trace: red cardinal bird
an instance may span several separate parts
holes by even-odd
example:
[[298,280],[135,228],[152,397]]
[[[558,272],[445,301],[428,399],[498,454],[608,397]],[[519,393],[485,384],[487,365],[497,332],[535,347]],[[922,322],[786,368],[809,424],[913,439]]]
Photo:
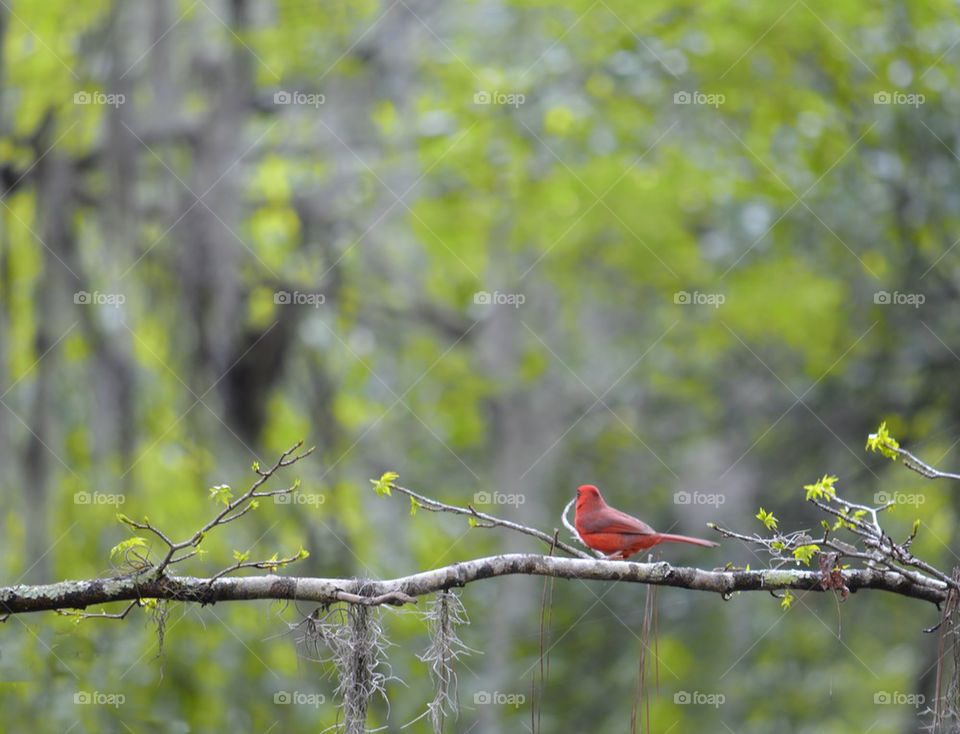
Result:
[[597,487],[590,485],[583,485],[578,488],[574,525],[581,538],[588,547],[602,552],[612,559],[625,559],[634,554],[663,542],[680,542],[706,547],[717,547],[716,542],[680,535],[658,533],[645,523],[634,517],[607,505]]

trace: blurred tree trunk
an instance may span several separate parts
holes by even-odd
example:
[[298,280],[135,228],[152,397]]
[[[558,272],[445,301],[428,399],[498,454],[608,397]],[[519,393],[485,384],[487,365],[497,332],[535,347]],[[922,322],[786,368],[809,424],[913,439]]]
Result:
[[79,288],[65,266],[73,249],[73,165],[53,147],[56,137],[55,117],[49,113],[45,118],[35,139],[36,163],[32,173],[36,190],[42,268],[34,293],[34,301],[38,315],[34,340],[34,354],[38,360],[32,376],[32,398],[27,421],[29,429],[26,449],[23,454],[26,502],[27,564],[33,564],[26,578],[30,580],[50,579],[50,516],[50,481],[53,461],[74,472],[61,453],[55,433],[55,416],[63,414],[63,398],[56,395],[55,381],[59,364],[58,351],[52,348],[70,325],[64,314],[69,313],[74,294]]
[[[10,364],[8,350],[12,321],[11,306],[9,296],[12,283],[12,275],[10,269],[10,243],[8,223],[11,215],[6,210],[6,199],[8,192],[7,176],[4,167],[0,164],[0,338],[0,359],[0,396],[6,396],[11,380],[9,369]],[[6,413],[0,421],[0,460],[3,466],[15,467],[15,453],[11,444],[16,431],[7,431],[9,412],[0,404],[0,413]],[[9,11],[5,4],[0,6],[0,89],[6,88],[5,68],[4,64],[5,56],[7,27]],[[6,105],[0,105],[0,135],[5,135],[9,128],[9,123]]]

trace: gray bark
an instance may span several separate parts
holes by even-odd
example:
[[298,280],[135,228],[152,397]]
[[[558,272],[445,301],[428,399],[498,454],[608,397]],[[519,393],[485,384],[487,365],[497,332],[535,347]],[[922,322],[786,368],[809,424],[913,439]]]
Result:
[[[171,576],[151,579],[145,575],[61,582],[47,585],[0,587],[0,614],[11,614],[62,609],[82,609],[92,605],[149,598],[206,604],[222,601],[257,600],[297,600],[326,604],[342,601],[372,604],[400,604],[411,602],[413,598],[491,578],[515,575],[548,576],[554,578],[639,583],[712,592],[727,596],[737,591],[767,591],[787,590],[824,591],[819,571],[793,570],[710,571],[689,567],[675,567],[668,564],[562,558],[530,554],[508,554],[475,559],[390,580],[303,578],[273,575],[216,579],[211,585],[209,579]],[[946,585],[933,579],[920,583],[893,572],[870,569],[843,570],[843,579],[850,592],[866,589],[880,590],[939,604],[946,599]]]

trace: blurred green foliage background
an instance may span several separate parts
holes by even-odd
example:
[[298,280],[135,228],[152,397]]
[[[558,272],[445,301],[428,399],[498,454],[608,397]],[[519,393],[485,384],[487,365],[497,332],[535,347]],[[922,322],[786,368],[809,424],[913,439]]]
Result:
[[[956,563],[957,489],[923,480],[862,450],[865,436],[884,418],[900,441],[933,463],[956,466],[960,393],[958,92],[959,24],[951,2],[508,2],[98,1],[11,0],[0,7],[0,584],[35,583],[113,573],[108,550],[127,536],[116,510],[186,535],[211,516],[210,485],[246,486],[251,461],[269,462],[301,437],[318,450],[294,472],[315,504],[268,505],[210,539],[185,571],[205,576],[231,563],[233,549],[261,557],[309,549],[310,559],[286,571],[303,575],[391,577],[496,552],[544,550],[530,539],[407,508],[400,498],[376,498],[366,479],[394,469],[412,489],[459,504],[497,490],[513,500],[485,509],[550,531],[579,483],[597,483],[611,502],[662,529],[704,535],[708,520],[758,533],[757,507],[775,511],[784,530],[818,525],[799,487],[829,471],[850,500],[871,502],[878,491],[920,494],[887,518],[895,536],[922,522],[914,550],[943,570]],[[0,698],[5,728],[49,732],[319,731],[338,721],[329,668],[311,661],[286,626],[310,609],[258,602],[171,608],[162,656],[151,617],[139,610],[123,622],[75,622],[48,614],[12,618],[0,627]],[[830,595],[801,595],[788,613],[766,594],[715,597],[666,588],[659,592],[659,686],[648,682],[652,731],[915,732],[922,707],[882,701],[897,694],[933,696],[936,609],[920,602],[861,592],[841,605]],[[644,589],[628,585],[555,582],[547,682],[540,701],[542,731],[627,732],[636,688]],[[478,652],[460,668],[461,713],[447,731],[517,732],[530,729],[532,676],[539,667],[541,579],[515,578],[473,584],[461,593],[472,623],[462,636]],[[369,723],[396,732],[433,698],[427,667],[416,658],[428,641],[417,611],[383,610],[393,669],[389,707],[375,700]],[[728,541],[717,552],[671,546],[661,557],[706,568],[766,561]],[[275,704],[279,691],[324,695],[322,706]],[[75,704],[77,692],[123,694],[122,706]],[[521,705],[484,704],[480,692],[526,697]],[[683,704],[684,694],[723,695],[723,705]]]

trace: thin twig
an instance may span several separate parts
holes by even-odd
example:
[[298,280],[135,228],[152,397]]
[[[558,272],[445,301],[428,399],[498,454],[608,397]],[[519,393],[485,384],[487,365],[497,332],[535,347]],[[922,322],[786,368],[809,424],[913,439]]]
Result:
[[464,506],[453,505],[441,502],[425,496],[391,482],[390,487],[413,499],[421,508],[433,512],[443,512],[468,516],[476,519],[478,527],[504,527],[539,539],[551,546],[555,546],[567,553],[579,558],[590,558],[589,555],[563,542],[555,541],[554,536],[534,528],[478,511],[470,505]]

